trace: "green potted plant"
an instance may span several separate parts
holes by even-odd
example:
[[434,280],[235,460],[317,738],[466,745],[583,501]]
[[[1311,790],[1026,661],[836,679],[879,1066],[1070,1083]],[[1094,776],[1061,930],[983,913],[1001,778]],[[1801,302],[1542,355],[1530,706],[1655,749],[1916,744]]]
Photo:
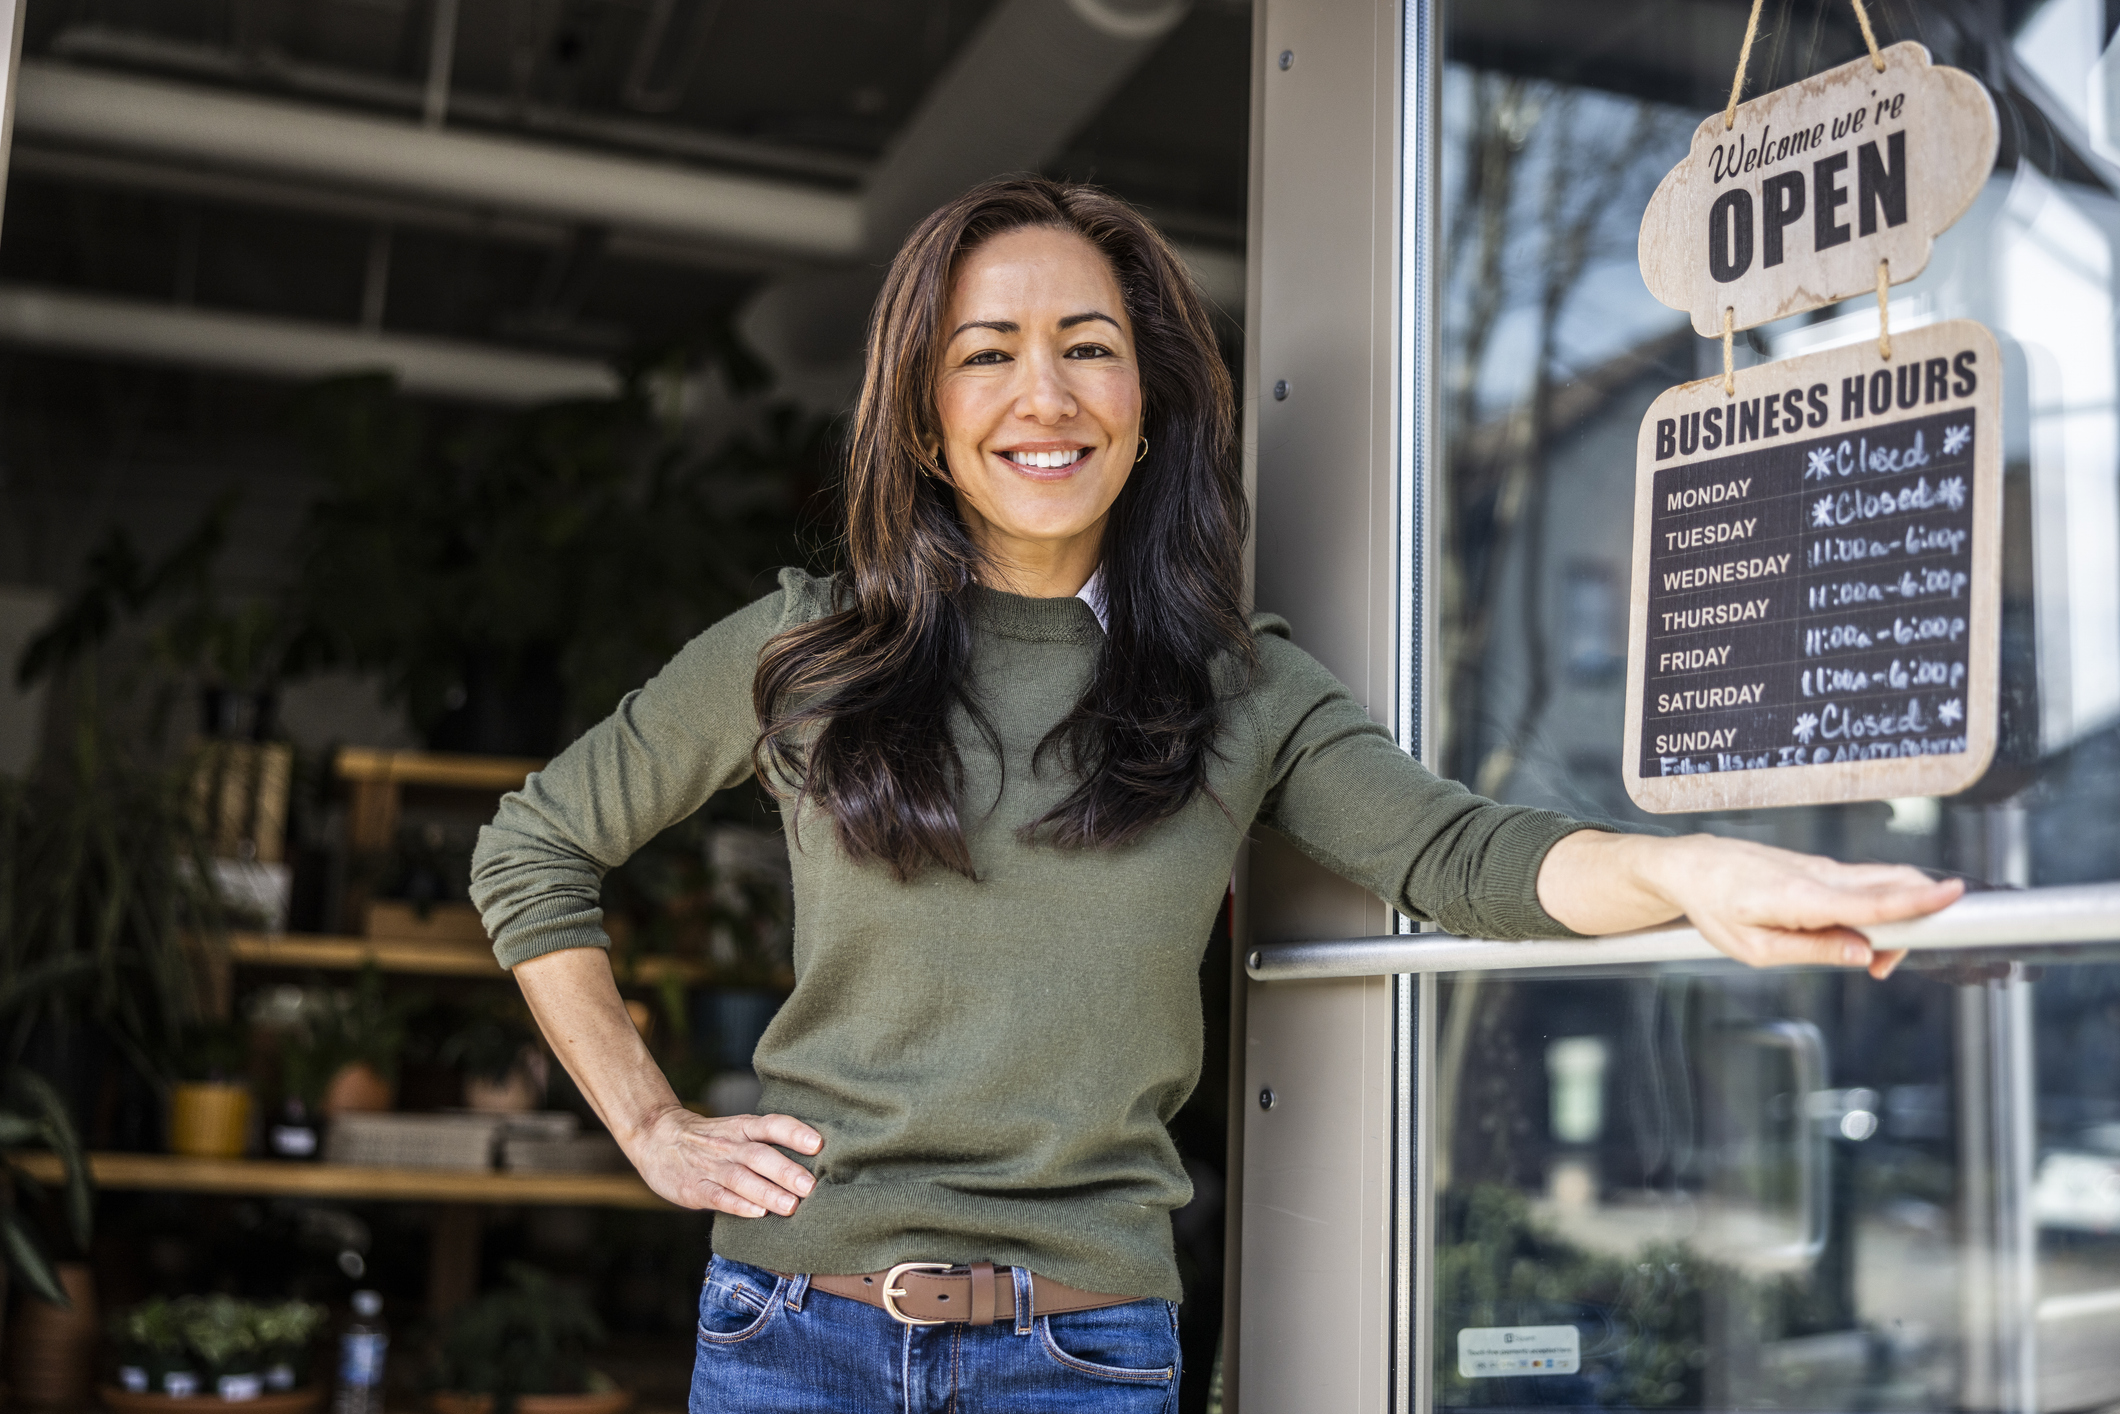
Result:
[[238,1022],[196,1024],[185,1033],[178,1055],[178,1080],[170,1089],[169,1147],[173,1153],[197,1157],[239,1158],[247,1147],[253,1103],[247,1075],[248,1034]]
[[463,1011],[462,1019],[441,1046],[440,1060],[461,1070],[464,1077],[466,1107],[477,1112],[518,1113],[538,1108],[548,1075],[548,1063],[538,1044],[538,1032],[518,998],[488,994]]
[[281,1081],[279,1104],[266,1130],[266,1150],[275,1158],[310,1161],[321,1156],[322,1099],[341,1061],[331,1048],[319,1042],[306,1027],[299,1027],[282,1038],[280,1051]]
[[289,1391],[308,1383],[312,1345],[327,1315],[324,1307],[303,1301],[287,1301],[259,1305],[252,1315],[260,1350],[265,1390],[272,1392]]
[[195,1409],[201,1402],[241,1404],[252,1414],[288,1414],[315,1405],[323,1390],[308,1383],[311,1345],[327,1314],[321,1307],[300,1301],[251,1302],[224,1295],[153,1299],[114,1315],[108,1329],[119,1386],[104,1391],[104,1403],[117,1410],[160,1411],[182,1399]]
[[[15,1161],[13,1152],[33,1146],[47,1147],[58,1157],[64,1178],[63,1211],[69,1237],[84,1250],[91,1237],[93,1202],[88,1163],[61,1097],[43,1078],[21,1067],[12,1067],[0,1074],[0,1167],[9,1181],[0,1193],[38,1192],[38,1185]],[[4,1296],[7,1277],[19,1278],[35,1297],[64,1308],[69,1302],[45,1242],[14,1202],[0,1200],[0,1296]]]
[[154,1090],[165,1090],[175,1071],[185,1031],[205,1013],[206,977],[223,937],[222,914],[208,858],[173,775],[136,764],[98,723],[92,702],[81,707],[70,753],[31,781],[0,780],[0,1063],[29,1064],[52,1081],[77,1115],[85,1115],[111,1060],[124,1064]]
[[317,1008],[309,1038],[316,1051],[311,1063],[321,1063],[328,1076],[317,1108],[325,1116],[351,1112],[384,1111],[393,1107],[399,1065],[407,1047],[412,1017],[427,1004],[419,994],[390,995],[380,969],[371,963],[364,968],[353,988],[329,993],[326,1001]]
[[86,1396],[95,1326],[93,1279],[85,1262],[57,1261],[35,1215],[20,1208],[16,1195],[38,1196],[39,1186],[15,1156],[19,1149],[41,1144],[57,1154],[64,1180],[62,1207],[65,1233],[77,1250],[85,1250],[91,1234],[92,1206],[88,1165],[60,1095],[39,1076],[18,1065],[0,1072],[0,1166],[9,1182],[0,1185],[0,1299],[4,1299],[10,1276],[26,1288],[13,1313],[14,1337],[9,1372],[14,1402],[76,1405]]
[[185,1344],[203,1368],[209,1386],[222,1400],[245,1401],[256,1398],[263,1388],[263,1362],[258,1333],[248,1304],[227,1295],[196,1298],[181,1305],[178,1320]]
[[534,1267],[515,1262],[506,1268],[506,1285],[462,1307],[449,1318],[437,1346],[430,1399],[432,1414],[619,1414],[630,1406],[631,1395],[589,1364],[589,1355],[606,1341],[605,1331],[582,1294]]
[[197,1392],[199,1379],[186,1343],[177,1306],[166,1299],[159,1298],[113,1313],[107,1330],[121,1390],[134,1394],[163,1393],[182,1397]]

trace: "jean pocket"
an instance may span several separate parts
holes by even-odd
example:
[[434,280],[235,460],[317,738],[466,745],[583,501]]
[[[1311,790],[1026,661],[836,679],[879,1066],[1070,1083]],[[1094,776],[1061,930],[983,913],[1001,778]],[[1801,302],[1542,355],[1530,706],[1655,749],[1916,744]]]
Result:
[[1048,1357],[1064,1368],[1096,1378],[1140,1384],[1167,1383],[1176,1380],[1179,1361],[1176,1325],[1168,1301],[1148,1299],[1094,1310],[1043,1317],[1038,1320],[1039,1338]]
[[753,1338],[765,1328],[780,1305],[787,1280],[763,1271],[716,1258],[710,1267],[700,1301],[698,1337],[702,1343],[722,1345],[736,1344]]

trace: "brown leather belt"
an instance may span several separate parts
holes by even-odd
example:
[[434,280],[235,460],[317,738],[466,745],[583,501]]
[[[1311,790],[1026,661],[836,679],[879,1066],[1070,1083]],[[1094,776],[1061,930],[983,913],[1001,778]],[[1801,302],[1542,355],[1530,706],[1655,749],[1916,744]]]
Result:
[[[812,1275],[810,1288],[879,1307],[904,1325],[932,1325],[958,1321],[980,1326],[1017,1319],[1014,1270],[984,1262],[967,1265],[907,1262],[880,1273],[849,1275]],[[1094,1309],[1124,1304],[1141,1298],[1083,1291],[1031,1273],[1031,1317]]]

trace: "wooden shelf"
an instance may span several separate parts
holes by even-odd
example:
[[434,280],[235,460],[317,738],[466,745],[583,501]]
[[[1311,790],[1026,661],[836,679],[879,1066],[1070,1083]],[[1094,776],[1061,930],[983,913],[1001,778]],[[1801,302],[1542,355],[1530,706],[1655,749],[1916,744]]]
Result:
[[343,780],[483,791],[510,791],[520,788],[528,775],[547,764],[541,759],[449,754],[343,746],[336,754],[334,772]]
[[[236,964],[336,971],[359,970],[372,962],[383,971],[422,975],[496,979],[506,976],[487,944],[472,945],[334,935],[235,933],[229,936],[229,956]],[[620,981],[628,985],[654,985],[671,980],[691,986],[711,980],[708,969],[686,960],[655,956],[615,960]]]
[[362,969],[372,963],[387,972],[464,977],[501,977],[505,975],[487,944],[473,946],[334,935],[234,933],[229,938],[229,957],[238,964],[338,971]]
[[[172,1155],[100,1152],[89,1155],[93,1179],[98,1188],[116,1190],[475,1204],[510,1204],[645,1209],[671,1208],[633,1173],[535,1173],[378,1167],[239,1159],[206,1159]],[[60,1183],[63,1171],[55,1154],[39,1151],[10,1153],[9,1161],[41,1182]]]

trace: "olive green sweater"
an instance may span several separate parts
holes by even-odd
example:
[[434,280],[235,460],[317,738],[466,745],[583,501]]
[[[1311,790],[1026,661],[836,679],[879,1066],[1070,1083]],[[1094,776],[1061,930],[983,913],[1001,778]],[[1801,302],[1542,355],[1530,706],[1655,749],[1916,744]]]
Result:
[[[905,884],[847,859],[811,812],[792,841],[795,987],[755,1052],[765,1111],[794,1114],[824,1135],[815,1190],[792,1217],[717,1218],[713,1246],[726,1257],[785,1272],[863,1273],[909,1259],[1019,1265],[1087,1290],[1175,1299],[1181,1294],[1168,1216],[1191,1192],[1165,1126],[1196,1084],[1203,1046],[1197,970],[1245,831],[1256,821],[1400,909],[1456,932],[1504,938],[1570,935],[1538,906],[1534,879],[1550,845],[1580,825],[1557,815],[1490,803],[1421,769],[1272,616],[1254,619],[1260,665],[1247,691],[1230,701],[1205,795],[1127,848],[1068,850],[1025,841],[1018,831],[1058,801],[1069,785],[1054,765],[1032,772],[1034,749],[1083,692],[1104,634],[1086,602],[974,590],[973,687],[1000,738],[1000,753],[963,721],[957,734],[965,772],[965,823],[977,880],[934,869]],[[603,946],[601,878],[661,830],[751,774],[753,676],[762,646],[778,631],[828,613],[829,583],[789,569],[776,592],[700,634],[660,674],[503,801],[475,851],[472,891],[504,966],[567,947]]]

